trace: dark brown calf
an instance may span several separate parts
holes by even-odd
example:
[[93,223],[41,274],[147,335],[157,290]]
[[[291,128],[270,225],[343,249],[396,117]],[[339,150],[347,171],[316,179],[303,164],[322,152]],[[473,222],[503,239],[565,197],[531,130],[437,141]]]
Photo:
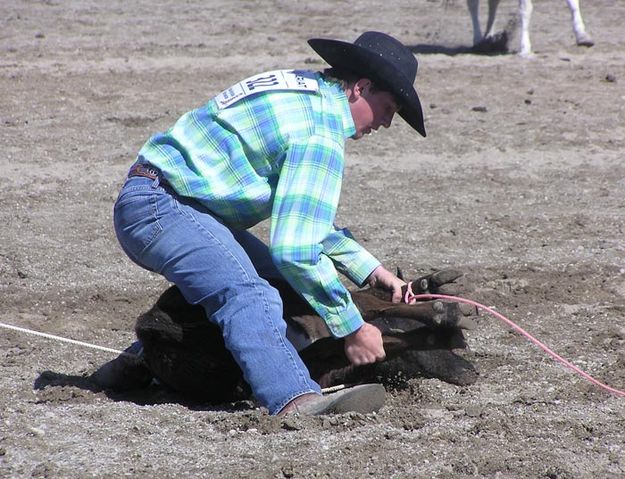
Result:
[[[367,289],[352,293],[354,301],[363,314],[363,318],[381,329],[387,358],[383,362],[358,367],[350,365],[344,353],[343,341],[331,337],[322,320],[298,294],[284,281],[269,281],[279,290],[284,306],[284,315],[290,329],[309,339],[310,344],[299,352],[314,379],[323,387],[346,383],[352,384],[373,381],[396,382],[397,378],[409,379],[420,376],[435,377],[457,384],[472,384],[478,376],[472,365],[451,350],[466,347],[462,329],[470,326],[457,304],[431,301],[409,305],[392,303],[384,298],[388,293]],[[202,307],[188,304],[176,287],[172,286],[161,295],[154,307],[137,319],[136,334],[143,344],[145,361],[152,374],[164,384],[185,395],[208,402],[229,401],[248,397],[250,392],[242,377],[242,373],[226,348],[219,328],[208,321]],[[418,279],[414,286],[417,292],[440,292],[440,286],[452,282],[458,277],[459,273],[444,271]]]

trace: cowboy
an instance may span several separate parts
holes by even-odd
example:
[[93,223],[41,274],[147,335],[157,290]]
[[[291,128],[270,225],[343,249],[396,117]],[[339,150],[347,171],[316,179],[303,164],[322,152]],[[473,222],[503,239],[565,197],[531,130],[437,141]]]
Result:
[[[287,338],[280,297],[264,278],[282,277],[321,315],[334,338],[344,338],[346,356],[356,366],[385,359],[380,330],[364,322],[337,272],[342,272],[358,286],[369,285],[388,290],[394,301],[400,301],[403,281],[387,270],[345,230],[334,226],[344,167],[344,143],[347,138],[359,139],[380,127],[389,127],[396,112],[425,137],[422,109],[414,85],[418,64],[411,51],[397,40],[380,32],[365,32],[353,43],[327,39],[309,39],[310,46],[332,67],[322,72],[279,70],[253,76],[228,88],[199,108],[184,114],[168,131],[154,135],[141,149],[114,207],[114,227],[122,248],[134,262],[176,284],[189,303],[202,305],[208,318],[220,328],[226,345],[239,366],[257,401],[272,414],[300,413],[315,414],[353,410],[365,413],[378,410],[384,403],[384,388],[378,384],[362,385],[324,396]],[[121,370],[130,367],[125,354],[100,368],[92,377],[103,386],[115,388]],[[269,246],[247,232],[248,228],[269,217],[271,221]],[[141,344],[134,344],[129,351],[138,352]]]

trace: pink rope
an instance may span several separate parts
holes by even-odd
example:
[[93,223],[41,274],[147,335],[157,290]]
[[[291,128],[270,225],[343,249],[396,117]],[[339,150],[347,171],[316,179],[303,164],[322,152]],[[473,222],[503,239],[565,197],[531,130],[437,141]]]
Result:
[[625,397],[625,391],[613,388],[599,381],[556,353],[539,340],[534,337],[522,328],[501,314],[486,306],[469,299],[454,296],[438,294],[412,294],[412,284],[408,283],[407,290],[404,297],[404,301],[409,304],[422,300],[440,299],[469,304],[486,311],[495,317],[499,319],[524,336],[543,350],[552,357],[592,383],[618,396]]

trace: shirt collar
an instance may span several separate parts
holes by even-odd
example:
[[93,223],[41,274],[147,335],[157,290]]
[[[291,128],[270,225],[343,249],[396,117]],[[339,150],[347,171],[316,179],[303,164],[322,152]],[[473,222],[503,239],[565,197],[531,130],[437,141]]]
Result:
[[319,80],[325,85],[333,99],[339,107],[342,121],[344,137],[347,139],[352,137],[356,132],[356,128],[352,116],[347,97],[341,85],[337,83],[324,81],[322,75],[319,75]]

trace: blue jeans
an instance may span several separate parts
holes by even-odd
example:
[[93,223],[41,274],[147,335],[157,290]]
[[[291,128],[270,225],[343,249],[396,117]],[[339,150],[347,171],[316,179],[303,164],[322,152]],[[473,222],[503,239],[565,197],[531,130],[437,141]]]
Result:
[[178,195],[168,186],[159,185],[159,181],[143,177],[132,177],[126,180],[114,208],[114,221],[117,237],[126,254],[141,267],[161,274],[168,280],[177,285],[188,302],[203,305],[209,319],[220,327],[227,347],[240,367],[258,402],[275,415],[291,400],[305,393],[320,392],[320,386],[312,380],[308,371],[292,344],[286,338],[286,324],[282,316],[282,303],[277,291],[259,275],[270,277],[280,276],[272,262],[266,245],[246,231],[232,231],[196,201]]

